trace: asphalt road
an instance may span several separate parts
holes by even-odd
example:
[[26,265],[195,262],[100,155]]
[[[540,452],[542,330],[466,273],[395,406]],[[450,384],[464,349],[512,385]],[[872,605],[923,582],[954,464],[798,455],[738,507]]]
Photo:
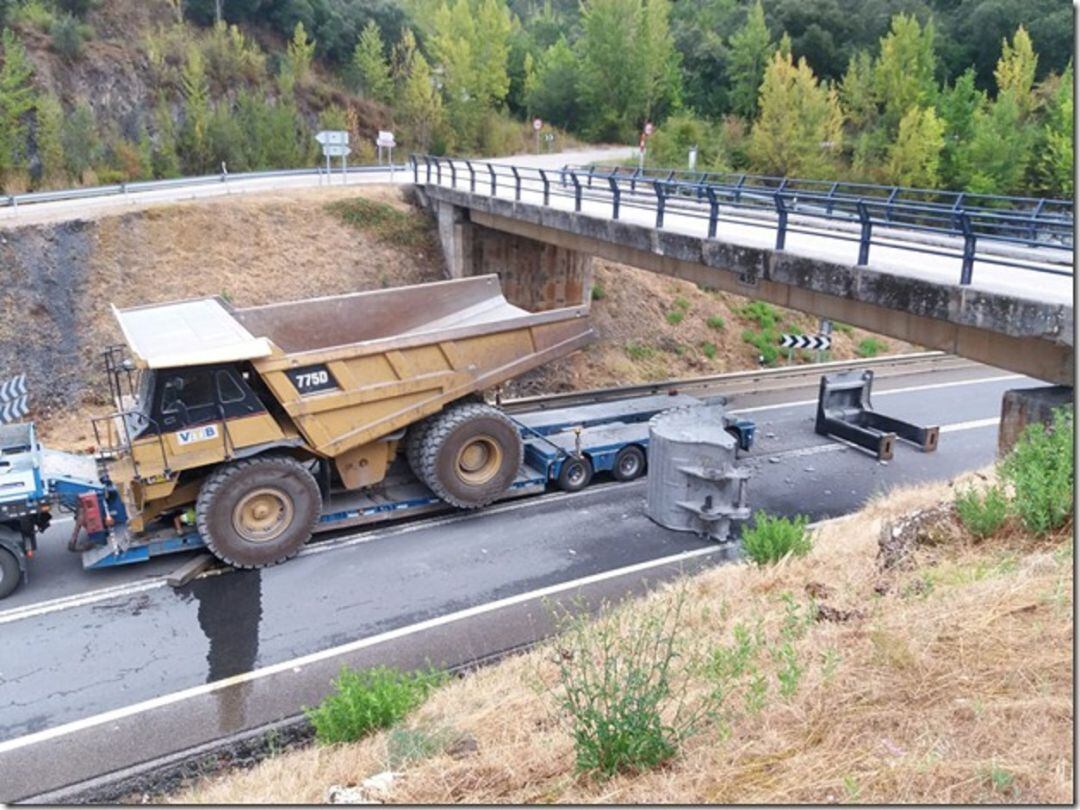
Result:
[[[412,171],[355,172],[346,176],[336,173],[336,167],[329,177],[315,170],[305,174],[247,179],[240,176],[231,177],[226,182],[184,187],[176,187],[94,197],[27,204],[17,207],[0,207],[0,228],[110,215],[154,205],[228,195],[315,188],[322,186],[336,188],[346,185],[363,185],[412,182]],[[567,164],[619,160],[631,154],[632,150],[624,146],[555,153],[529,154],[492,158],[501,163],[542,168],[557,168]]]
[[[329,538],[284,565],[262,571],[213,573],[175,591],[162,583],[161,568],[123,571],[107,581],[100,572],[80,572],[73,558],[59,591],[32,586],[0,609],[3,638],[0,680],[0,801],[17,800],[286,718],[321,699],[340,666],[385,663],[408,667],[429,663],[451,666],[513,648],[546,634],[551,619],[542,599],[582,595],[588,600],[618,597],[690,567],[733,559],[734,547],[715,545],[653,525],[643,514],[644,481],[627,484],[599,483],[576,495],[554,494],[501,504],[478,513],[454,514]],[[758,443],[744,462],[753,468],[751,506],[782,514],[802,513],[818,520],[854,511],[868,498],[902,484],[947,478],[993,461],[1001,394],[1035,382],[986,367],[966,366],[950,371],[890,377],[876,386],[876,409],[918,423],[943,425],[939,451],[927,455],[901,443],[890,463],[813,433],[816,381],[781,392],[739,391],[730,405],[758,423]],[[33,572],[40,579],[63,563],[56,547],[64,538],[51,536]]]

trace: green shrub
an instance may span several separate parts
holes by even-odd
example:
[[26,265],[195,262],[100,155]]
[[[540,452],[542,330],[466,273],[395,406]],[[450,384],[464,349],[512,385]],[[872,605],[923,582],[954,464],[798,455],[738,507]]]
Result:
[[655,356],[655,351],[652,347],[636,342],[629,342],[625,348],[626,352],[630,359],[637,361],[649,360]]
[[702,353],[710,360],[715,359],[717,353],[717,349],[716,345],[710,342],[704,342],[701,347]]
[[669,324],[674,326],[679,324],[685,319],[685,311],[678,309],[667,312],[666,319]]
[[13,23],[35,28],[40,31],[48,31],[56,19],[56,12],[41,0],[27,0],[21,4],[11,4],[8,13],[8,20]]
[[874,357],[889,348],[887,343],[875,337],[867,337],[860,341],[856,348],[856,354],[861,357],[866,358]]
[[91,35],[92,31],[88,26],[69,13],[65,13],[56,17],[49,26],[49,31],[52,43],[52,48],[60,55],[69,61],[77,59],[82,55],[84,41]]
[[849,335],[853,333],[853,328],[851,325],[841,322],[837,322],[833,321],[833,331]]
[[399,770],[410,764],[424,760],[443,752],[453,740],[453,733],[448,729],[406,728],[393,728],[386,737],[388,766],[393,770]]
[[1007,498],[1001,488],[996,486],[988,489],[982,495],[972,487],[957,493],[954,501],[958,516],[966,529],[978,538],[984,538],[992,535],[1000,529],[1007,517],[1009,506]]
[[591,300],[596,301],[602,300],[607,297],[605,289],[601,283],[593,283],[591,290]]
[[764,512],[759,510],[755,515],[754,526],[745,528],[742,534],[742,547],[747,556],[760,566],[778,561],[789,553],[802,557],[811,550],[812,544],[807,528],[808,520],[806,516],[798,515],[792,519],[780,516],[771,517]]
[[775,330],[780,320],[780,316],[776,308],[762,301],[752,301],[739,309],[739,315],[745,319],[754,321],[762,331]]
[[723,330],[725,327],[725,321],[723,317],[718,315],[711,315],[706,320],[706,324],[709,328],[717,330]]
[[431,690],[445,682],[447,675],[436,671],[404,673],[386,666],[360,671],[344,668],[334,682],[335,692],[327,696],[317,708],[304,710],[315,729],[317,741],[324,744],[355,741],[373,730],[392,726],[423,702]]
[[556,694],[571,723],[577,771],[607,777],[623,771],[643,771],[664,763],[676,755],[680,742],[698,729],[699,720],[713,713],[722,698],[717,690],[691,701],[686,693],[693,674],[702,664],[683,649],[679,632],[685,593],[659,607],[630,606],[593,620],[587,616],[561,618],[558,657],[560,691]]
[[755,347],[761,357],[763,364],[770,366],[774,365],[779,357],[778,339],[778,333],[771,329],[756,331],[748,329],[742,333],[743,341]]
[[326,209],[337,216],[346,223],[362,231],[370,233],[381,242],[398,246],[423,247],[429,246],[432,236],[425,220],[410,213],[401,211],[388,204],[360,197],[352,200],[341,200],[327,204]]
[[1074,428],[1073,415],[1067,407],[1055,410],[1052,428],[1048,430],[1041,424],[1028,425],[1013,449],[1001,463],[1001,477],[1013,489],[1012,509],[1027,530],[1039,535],[1062,526],[1071,518],[1073,510],[1074,451]]
[[673,307],[679,310],[686,312],[690,306],[690,302],[686,298],[682,297],[677,297],[673,302]]

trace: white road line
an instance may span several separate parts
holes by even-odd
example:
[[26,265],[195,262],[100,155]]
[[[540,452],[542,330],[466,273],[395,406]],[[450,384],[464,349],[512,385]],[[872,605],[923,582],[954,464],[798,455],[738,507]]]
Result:
[[[874,399],[885,396],[966,385],[980,384],[1018,379],[1022,379],[1026,375],[1014,374],[1007,374],[998,376],[968,380],[912,386],[871,392]],[[745,408],[732,408],[732,413],[740,414],[817,404],[818,398]]]
[[0,624],[7,623],[72,608],[79,607],[117,597],[130,595],[155,589],[166,585],[166,578],[161,578],[139,583],[129,583],[34,603],[9,609],[0,613]]
[[716,553],[727,548],[721,544],[702,548],[607,571],[501,599],[351,642],[210,683],[175,692],[64,724],[0,743],[1,754],[171,705],[233,686],[258,680],[290,670],[295,670],[329,659],[478,616],[589,585]]
[[942,426],[938,432],[945,433],[987,427],[999,424],[1001,417],[990,417],[984,419],[974,420]]

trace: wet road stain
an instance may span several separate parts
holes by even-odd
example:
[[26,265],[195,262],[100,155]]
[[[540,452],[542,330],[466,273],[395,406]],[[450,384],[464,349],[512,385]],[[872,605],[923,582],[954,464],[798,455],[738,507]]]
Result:
[[[207,665],[205,683],[212,683],[253,671],[258,658],[260,625],[263,615],[261,570],[235,572],[231,575],[196,579],[186,589],[185,598],[194,598],[198,603],[197,617],[199,625],[208,640]],[[244,729],[247,701],[253,686],[249,680],[239,684],[219,689],[214,692],[218,705],[218,725],[222,734]]]

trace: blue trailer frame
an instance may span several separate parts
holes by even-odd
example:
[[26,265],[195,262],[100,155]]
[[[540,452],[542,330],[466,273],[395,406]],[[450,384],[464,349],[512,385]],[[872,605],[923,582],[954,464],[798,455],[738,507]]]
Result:
[[[650,419],[663,410],[702,402],[691,396],[678,394],[649,396],[555,409],[540,409],[512,415],[523,437],[525,459],[517,477],[500,501],[546,491],[557,482],[567,462],[586,460],[592,472],[611,473],[622,450],[632,446],[647,454]],[[105,523],[104,529],[88,534],[92,547],[81,554],[84,569],[102,569],[142,562],[158,556],[206,547],[195,526],[165,526],[139,536],[136,541],[124,547],[111,529],[127,523],[123,503],[113,485],[90,470],[91,458],[44,449],[32,437],[29,459],[35,471],[35,490],[27,505],[58,504],[73,511],[80,499],[92,494]],[[398,459],[384,483],[360,492],[334,492],[326,499],[315,533],[329,531],[451,508],[410,474],[403,459]],[[732,419],[730,429],[744,451],[753,443],[754,427],[752,421]],[[5,499],[0,484],[0,521],[11,499]],[[27,425],[31,438],[34,426]],[[21,561],[25,578],[25,558]]]

